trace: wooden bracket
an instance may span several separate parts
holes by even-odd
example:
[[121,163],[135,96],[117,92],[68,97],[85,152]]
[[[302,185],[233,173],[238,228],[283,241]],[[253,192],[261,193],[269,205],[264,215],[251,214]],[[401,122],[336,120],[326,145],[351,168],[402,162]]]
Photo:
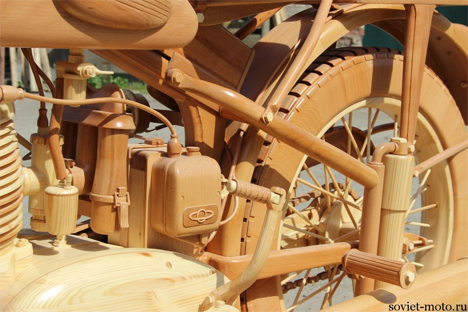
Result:
[[118,187],[116,193],[114,193],[114,204],[117,208],[118,212],[118,216],[121,229],[122,228],[128,228],[129,226],[128,215],[128,207],[130,204],[130,197],[126,187]]

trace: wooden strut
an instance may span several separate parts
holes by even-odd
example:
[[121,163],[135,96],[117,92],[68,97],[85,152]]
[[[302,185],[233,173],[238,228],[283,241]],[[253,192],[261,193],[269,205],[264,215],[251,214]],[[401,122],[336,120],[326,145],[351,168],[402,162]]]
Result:
[[[395,143],[383,143],[374,150],[372,161],[367,165],[371,168],[379,175],[379,183],[376,187],[364,189],[363,214],[362,212],[360,235],[359,250],[375,256],[378,250],[379,234],[381,211],[382,205],[383,183],[385,176],[385,166],[382,161],[382,159],[386,154],[394,152],[398,149],[398,145]],[[361,295],[373,290],[374,290],[374,280],[369,277],[364,279],[359,279],[356,281],[355,296]]]
[[454,145],[440,153],[428,159],[414,167],[413,176],[418,177],[420,173],[424,171],[453,156],[459,153],[468,148],[468,139],[458,143]]
[[415,131],[421,93],[422,78],[423,76],[431,25],[432,16],[436,5],[412,4],[410,5],[405,5],[407,18],[406,22],[405,43],[402,98],[400,136],[405,139],[411,144],[414,139]]
[[283,206],[285,208],[286,190],[274,186],[271,191],[279,195],[280,199],[277,204],[267,203],[267,211],[259,239],[259,242],[250,262],[243,272],[233,280],[217,288],[208,295],[201,306],[199,311],[208,311],[216,302],[223,301],[227,304],[232,305],[240,294],[252,285],[258,278],[266,262],[274,235],[276,232],[276,227],[278,219],[281,218]]
[[[270,251],[267,260],[257,279],[263,279],[293,272],[297,272],[313,268],[325,266],[340,263],[344,254],[353,248],[357,248],[358,242],[352,243],[344,243],[326,244],[288,249]],[[245,269],[251,261],[252,255],[237,256],[229,257],[218,255],[206,251],[198,260],[212,266],[221,272],[229,278],[232,279],[240,275]]]
[[358,160],[335,147],[319,139],[310,133],[272,113],[267,115],[268,123],[263,122],[263,117],[265,109],[257,105],[249,99],[233,91],[208,82],[193,78],[186,75],[180,70],[169,69],[167,75],[174,85],[186,91],[198,99],[202,102],[207,100],[218,104],[223,108],[230,111],[248,123],[253,125],[292,147],[336,170],[343,174],[348,176],[356,182],[368,187],[374,187],[378,182],[378,177],[376,173]]

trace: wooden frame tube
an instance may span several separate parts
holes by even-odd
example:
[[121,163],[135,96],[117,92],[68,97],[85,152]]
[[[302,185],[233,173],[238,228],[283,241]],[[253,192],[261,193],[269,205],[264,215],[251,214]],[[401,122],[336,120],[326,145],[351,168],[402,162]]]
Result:
[[[270,251],[266,263],[257,279],[263,279],[275,276],[333,264],[341,263],[343,255],[348,251],[357,247],[357,244],[343,243],[338,243],[334,244],[328,244],[311,246],[280,250]],[[228,257],[206,252],[198,260],[210,265],[218,270],[231,279],[236,277],[243,272],[252,259],[252,255]]]
[[408,142],[413,143],[415,133],[417,116],[419,109],[419,104],[421,93],[422,78],[424,70],[431,27],[432,16],[436,5],[410,4],[412,5],[405,5],[407,19],[406,23],[403,80],[401,115],[401,125],[400,129],[401,137],[406,139]]
[[[379,175],[379,184],[373,188],[364,188],[364,194],[363,211],[361,221],[361,225],[359,250],[373,255],[377,255],[378,246],[381,211],[383,188],[383,184],[385,172],[385,165],[381,162],[376,162],[372,161],[367,165],[371,168]],[[374,290],[374,280],[371,278],[356,280],[355,296]]]
[[330,144],[323,141],[310,133],[272,113],[266,116],[266,122],[263,118],[265,109],[242,95],[233,91],[208,82],[193,78],[186,75],[180,70],[174,69],[169,69],[168,76],[171,80],[173,84],[188,92],[202,102],[207,100],[217,104],[233,113],[249,123],[307,155],[335,169],[341,173],[346,175],[357,182],[367,187],[374,187],[378,182],[378,176],[374,171],[359,161]]

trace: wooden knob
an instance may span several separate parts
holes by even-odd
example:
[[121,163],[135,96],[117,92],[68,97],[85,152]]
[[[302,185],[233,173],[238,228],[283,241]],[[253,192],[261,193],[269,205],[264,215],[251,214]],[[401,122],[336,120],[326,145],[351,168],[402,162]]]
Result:
[[344,267],[348,273],[363,276],[387,283],[402,287],[404,289],[408,289],[412,284],[416,275],[416,269],[412,263],[407,263],[382,257],[359,251],[359,250],[354,249],[344,254],[342,262]]

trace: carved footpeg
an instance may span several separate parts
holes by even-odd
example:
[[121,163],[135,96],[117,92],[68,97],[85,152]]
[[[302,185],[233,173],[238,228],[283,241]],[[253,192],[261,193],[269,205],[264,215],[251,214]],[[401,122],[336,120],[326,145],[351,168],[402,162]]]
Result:
[[347,272],[359,276],[363,276],[387,283],[402,287],[404,290],[410,287],[415,279],[416,273],[415,266],[411,263],[407,263],[378,256],[363,252],[353,249],[346,253],[343,257],[342,263]]

